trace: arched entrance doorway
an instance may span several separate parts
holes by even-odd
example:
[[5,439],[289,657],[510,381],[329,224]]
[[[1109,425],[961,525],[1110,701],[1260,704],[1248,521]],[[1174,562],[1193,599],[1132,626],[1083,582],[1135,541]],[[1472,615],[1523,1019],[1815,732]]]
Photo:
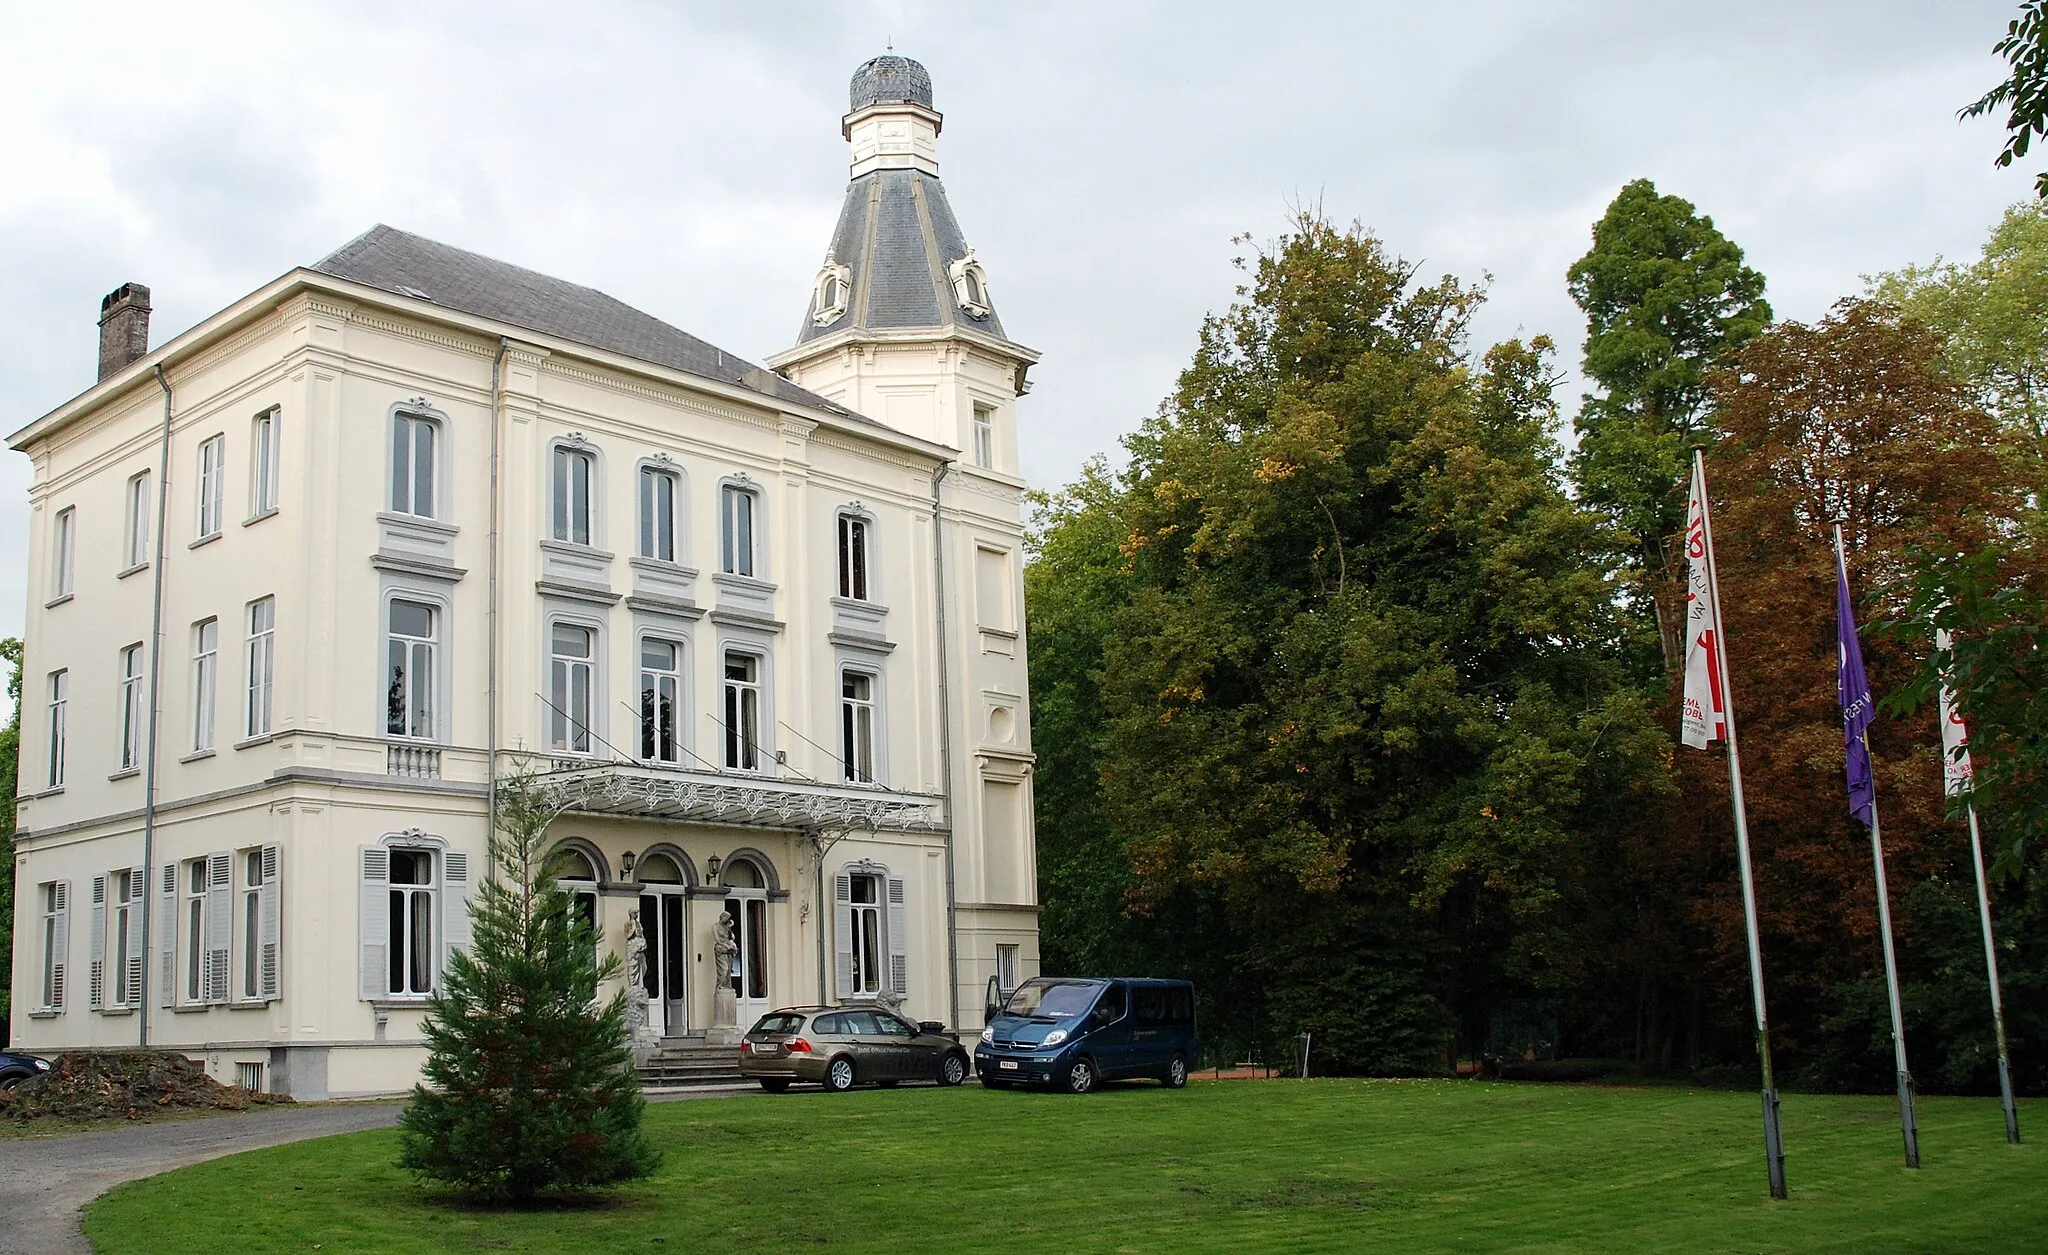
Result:
[[720,880],[726,891],[724,910],[733,917],[737,949],[726,977],[735,995],[737,1024],[743,1032],[771,1008],[769,988],[768,881],[767,872],[748,855],[735,855],[725,861]]
[[643,980],[648,999],[650,1024],[665,1036],[682,1036],[686,1030],[686,980],[688,953],[686,878],[675,857],[657,851],[642,858],[637,869],[642,886],[638,910],[647,948]]
[[597,866],[585,851],[573,845],[564,845],[556,848],[551,857],[555,879],[573,896],[576,908],[592,929],[601,954],[603,950],[603,938],[598,935],[597,884],[600,878]]

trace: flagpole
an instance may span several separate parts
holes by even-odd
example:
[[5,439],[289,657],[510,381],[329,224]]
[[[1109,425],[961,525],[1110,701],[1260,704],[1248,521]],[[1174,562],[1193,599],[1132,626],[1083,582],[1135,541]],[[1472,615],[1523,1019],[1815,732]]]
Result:
[[1715,663],[1720,676],[1733,814],[1742,889],[1762,1085],[1761,1095],[1770,1198],[1782,1200],[1787,1197],[1778,1095],[1775,1088],[1749,838],[1747,829],[1742,772],[1732,694],[1732,681],[1727,664],[1710,519],[1706,498],[1702,451],[1694,446],[1695,479],[1701,486],[1700,499],[1705,568],[1714,626]]
[[[1869,827],[1873,858],[1879,918],[1893,1036],[1899,1112],[1907,1167],[1915,1169],[1920,1167],[1914,1106],[1913,1084],[1908,1065],[1894,946],[1887,880],[1873,776]],[[1841,527],[1838,522],[1833,528],[1841,587],[1846,588],[1846,559]],[[1840,627],[1845,636],[1854,627],[1844,623]],[[1867,732],[1863,741],[1868,754]]]
[[2007,1140],[2017,1146],[2021,1141],[2009,1070],[2008,1053],[1992,922],[1977,813],[1972,803],[1967,808],[1972,852],[1977,882],[1978,898],[1996,1040],[1998,1074]]

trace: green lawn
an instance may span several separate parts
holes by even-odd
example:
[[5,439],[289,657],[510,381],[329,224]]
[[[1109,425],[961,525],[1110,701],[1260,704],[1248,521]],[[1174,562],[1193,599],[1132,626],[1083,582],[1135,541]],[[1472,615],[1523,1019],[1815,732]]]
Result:
[[[355,1134],[231,1157],[118,1188],[88,1209],[85,1228],[98,1252],[235,1251],[411,1252],[669,1249],[762,1252],[821,1245],[856,1251],[1560,1251],[2011,1252],[2048,1250],[2048,1156],[2040,1142],[2009,1148],[1992,1100],[1924,1099],[1920,1112],[1924,1169],[1905,1170],[1889,1098],[1789,1096],[1784,1105],[1791,1201],[1766,1200],[1755,1096],[1729,1093],[1449,1081],[1196,1082],[1180,1093],[1137,1084],[1082,1097],[922,1088],[835,1096],[809,1093],[650,1105],[647,1122],[668,1157],[658,1176],[592,1205],[506,1214],[473,1211],[423,1190],[394,1167],[395,1132]],[[2048,1103],[2023,1107],[2022,1127],[2048,1139]]]

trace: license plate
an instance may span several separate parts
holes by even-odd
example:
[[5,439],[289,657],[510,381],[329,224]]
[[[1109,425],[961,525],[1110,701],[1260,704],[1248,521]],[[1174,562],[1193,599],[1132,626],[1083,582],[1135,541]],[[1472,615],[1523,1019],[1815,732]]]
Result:
[[772,1055],[778,1053],[780,1048],[777,1044],[771,1043],[759,1043],[753,1046],[753,1052],[757,1054],[768,1055]]
[[1020,1064],[1016,1061],[1004,1060],[999,1062],[999,1068],[1003,1070],[1019,1070]]

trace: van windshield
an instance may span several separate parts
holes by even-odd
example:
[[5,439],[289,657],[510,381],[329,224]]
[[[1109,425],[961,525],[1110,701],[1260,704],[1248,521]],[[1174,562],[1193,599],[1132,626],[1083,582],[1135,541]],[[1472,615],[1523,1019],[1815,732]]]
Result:
[[1035,979],[1016,989],[1004,1007],[1005,1014],[1020,1016],[1035,1016],[1059,1019],[1078,1017],[1087,1013],[1093,1004],[1102,986],[1098,981],[1051,981]]

